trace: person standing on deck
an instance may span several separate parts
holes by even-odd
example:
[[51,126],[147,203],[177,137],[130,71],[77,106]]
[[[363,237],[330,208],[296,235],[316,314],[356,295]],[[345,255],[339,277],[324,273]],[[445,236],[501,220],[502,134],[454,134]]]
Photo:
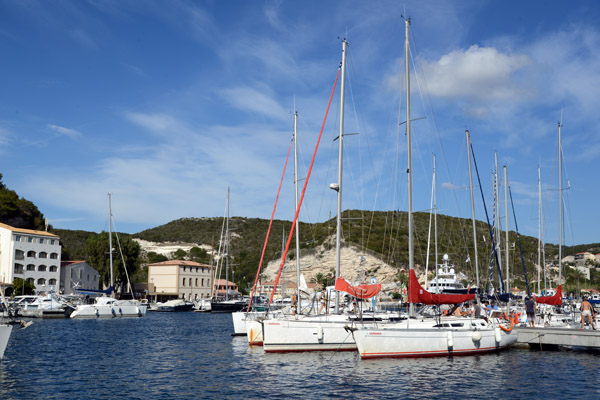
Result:
[[584,329],[585,320],[587,316],[589,323],[595,331],[595,328],[593,320],[593,319],[595,312],[591,303],[587,300],[587,296],[584,296],[580,307],[581,311],[581,329]]
[[535,301],[532,297],[528,297],[525,302],[525,304],[527,316],[529,323],[529,327],[534,327],[535,311]]

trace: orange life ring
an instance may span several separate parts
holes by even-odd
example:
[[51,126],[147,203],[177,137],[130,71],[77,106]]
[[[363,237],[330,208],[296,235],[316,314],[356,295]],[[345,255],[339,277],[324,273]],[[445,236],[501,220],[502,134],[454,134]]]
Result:
[[[510,327],[508,327],[508,328],[502,325],[499,325],[500,329],[501,329],[506,332],[511,332],[515,324],[515,319],[517,316],[513,314],[510,314],[508,319],[510,322]],[[505,317],[506,319],[506,314]]]

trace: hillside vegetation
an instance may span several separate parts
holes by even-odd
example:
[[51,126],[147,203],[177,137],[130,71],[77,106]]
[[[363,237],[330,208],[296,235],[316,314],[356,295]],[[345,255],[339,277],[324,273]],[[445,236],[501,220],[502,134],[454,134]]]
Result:
[[[408,263],[408,229],[406,212],[346,210],[342,216],[342,245],[350,245],[379,258],[397,270],[399,279],[406,272]],[[243,289],[254,280],[269,223],[268,219],[233,217],[229,222],[231,237],[230,245],[231,265],[235,273],[235,281]],[[224,218],[183,218],[132,235],[120,234],[125,241],[130,237],[161,243],[193,243],[218,249],[224,222]],[[472,283],[475,279],[472,226],[470,220],[438,215],[438,252],[440,261],[442,254],[447,253],[460,271],[465,273]],[[40,230],[45,229],[44,216],[32,202],[22,198],[4,185],[0,173],[0,221],[15,227]],[[300,247],[301,255],[311,254],[318,248],[332,249],[335,245],[335,218],[321,223],[300,223]],[[91,260],[85,245],[97,239],[98,233],[77,230],[53,229],[50,225],[49,230],[60,237],[63,260]],[[422,273],[426,264],[430,217],[429,213],[414,213],[414,243],[415,267]],[[488,225],[477,220],[478,253],[480,269],[480,280],[484,287],[489,277],[491,243]],[[271,229],[271,236],[266,250],[264,264],[281,257],[283,242],[292,226],[290,221],[275,220]],[[509,232],[510,275],[514,285],[524,288],[524,275],[516,232]],[[538,243],[537,238],[520,236],[527,276],[531,282],[538,277],[536,268]],[[592,270],[591,282],[582,280],[580,274],[567,270],[565,274],[571,289],[581,288],[585,284],[597,288],[600,284],[600,274]],[[563,256],[585,251],[600,253],[600,243],[564,247]],[[178,251],[172,257],[208,261],[206,251],[196,247],[191,252]],[[140,253],[138,260],[129,260],[131,271],[138,270],[137,266],[154,260],[156,255]],[[558,253],[557,245],[547,244],[545,248],[547,263],[551,262]],[[139,282],[146,280],[145,271],[142,267],[135,276]],[[295,259],[295,241],[291,242],[288,259]],[[434,259],[434,247],[432,242],[430,249],[430,272]],[[504,233],[501,238],[504,247]],[[498,273],[494,267],[494,277]],[[506,268],[502,266],[503,275]],[[506,255],[503,249],[502,258]]]

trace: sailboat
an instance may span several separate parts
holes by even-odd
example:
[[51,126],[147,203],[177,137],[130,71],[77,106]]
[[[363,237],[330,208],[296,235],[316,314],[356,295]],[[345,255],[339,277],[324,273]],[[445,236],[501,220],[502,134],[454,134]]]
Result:
[[225,262],[226,266],[225,291],[225,298],[214,297],[211,301],[211,312],[216,313],[231,313],[240,311],[247,306],[246,302],[234,298],[230,298],[229,279],[228,281],[229,273],[229,253],[230,249],[229,214],[229,209],[230,189],[228,186],[226,208],[226,216],[225,223],[226,221],[225,240]]
[[[301,315],[279,318],[269,318],[262,321],[262,331],[263,347],[265,352],[294,352],[317,351],[356,351],[356,345],[348,327],[362,326],[364,324],[372,324],[374,319],[380,321],[398,318],[398,314],[385,313],[377,314],[371,318],[358,314],[342,314],[340,306],[340,295],[335,295],[335,313],[315,316]],[[348,42],[344,39],[342,43],[342,60],[339,72],[341,76],[340,97],[340,111],[338,145],[338,182],[330,184],[330,188],[337,192],[336,264],[336,284],[335,289],[338,293],[344,291],[359,299],[367,299],[376,295],[381,290],[381,285],[370,285],[352,286],[342,277],[340,271],[341,249],[342,174],[342,163],[344,128],[344,107],[345,85],[346,57]],[[249,332],[249,339],[259,336],[253,332]],[[297,206],[296,217],[297,217],[301,203]]]
[[474,294],[457,295],[433,294],[423,289],[417,279],[414,268],[412,205],[412,173],[410,95],[409,31],[411,19],[405,19],[405,58],[407,109],[406,114],[406,123],[408,174],[408,198],[409,292],[410,318],[396,323],[391,323],[380,326],[366,326],[351,330],[361,358],[382,358],[425,357],[484,353],[506,348],[517,341],[517,334],[510,329],[502,329],[492,320],[460,317],[440,318],[415,318],[414,305],[418,303],[425,304],[455,304],[474,299]]
[[109,248],[110,282],[109,290],[94,292],[103,292],[105,296],[97,297],[93,304],[81,304],[71,313],[70,318],[102,318],[125,317],[142,317],[146,315],[147,306],[136,300],[121,300],[111,297],[114,289],[113,266],[112,227],[111,194],[109,192],[108,199]]

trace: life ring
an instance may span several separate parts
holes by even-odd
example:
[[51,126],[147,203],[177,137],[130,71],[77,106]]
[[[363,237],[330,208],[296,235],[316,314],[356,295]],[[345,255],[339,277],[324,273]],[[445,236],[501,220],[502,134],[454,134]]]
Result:
[[501,329],[506,332],[511,332],[515,324],[515,319],[517,316],[511,313],[507,319],[505,314],[505,318],[510,321],[510,327],[506,327],[500,324],[499,327]]

